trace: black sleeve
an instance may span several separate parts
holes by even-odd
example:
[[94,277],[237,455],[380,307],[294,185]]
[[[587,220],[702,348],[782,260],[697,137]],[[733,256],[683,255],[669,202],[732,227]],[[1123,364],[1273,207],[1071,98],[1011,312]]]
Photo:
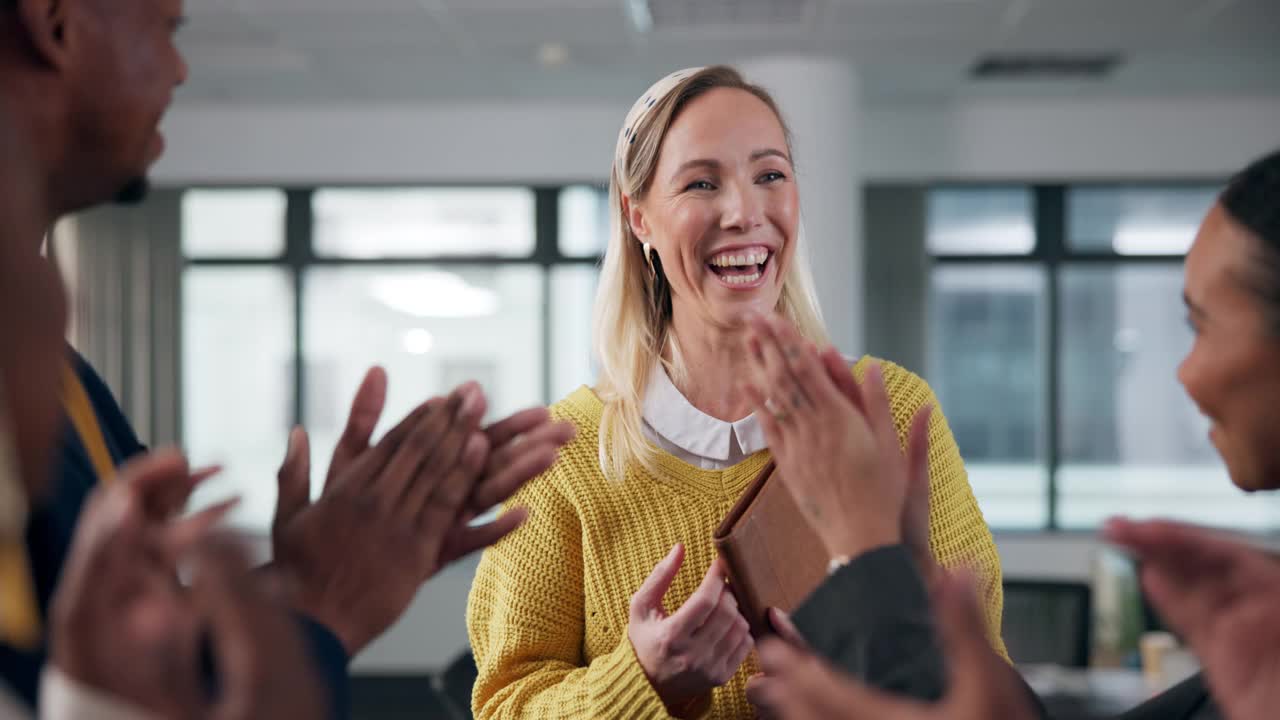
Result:
[[[862,554],[831,576],[792,616],[798,630],[820,655],[872,687],[922,700],[936,701],[945,694],[946,670],[933,619],[928,592],[907,549],[900,545],[879,548]],[[1025,692],[1037,718],[1048,719],[1046,707],[1014,669],[1009,668]]]
[[350,691],[348,671],[349,658],[344,647],[335,635],[324,626],[305,616],[296,616],[304,634],[312,658],[320,675],[320,680],[329,694],[330,720],[347,720],[350,716]]
[[860,555],[835,573],[794,613],[793,620],[800,632],[816,651],[842,669],[874,687],[924,700],[937,700],[944,694],[945,671],[934,627],[927,591],[906,549],[899,545],[879,548]]
[[1198,718],[1215,718],[1222,717],[1220,711],[1214,704],[1201,674],[1197,674],[1122,715],[1118,720],[1194,720]]

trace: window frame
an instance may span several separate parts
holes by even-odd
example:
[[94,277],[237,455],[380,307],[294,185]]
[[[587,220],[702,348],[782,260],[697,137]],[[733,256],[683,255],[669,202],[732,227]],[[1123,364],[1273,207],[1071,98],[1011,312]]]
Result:
[[1065,267],[1082,265],[1123,266],[1181,266],[1186,256],[1179,254],[1125,255],[1114,251],[1084,251],[1071,248],[1068,237],[1068,194],[1073,189],[1121,189],[1125,188],[1186,189],[1224,186],[1225,177],[1169,180],[1124,179],[1092,180],[1064,183],[986,180],[979,182],[932,182],[925,186],[925,193],[940,189],[1027,188],[1032,194],[1031,210],[1035,241],[1031,253],[1022,254],[932,254],[924,244],[931,275],[934,268],[942,266],[1015,265],[1043,267],[1046,280],[1046,349],[1043,371],[1045,454],[1043,461],[1048,472],[1046,527],[1034,531],[994,528],[1004,534],[1055,533],[1092,535],[1094,531],[1062,527],[1059,520],[1060,492],[1058,476],[1062,466],[1062,405],[1060,356],[1062,348],[1062,275]]
[[[472,183],[340,182],[299,185],[264,183],[205,183],[189,185],[178,190],[277,189],[286,193],[284,254],[276,257],[182,257],[183,267],[284,267],[294,290],[292,420],[295,424],[305,417],[306,377],[303,336],[305,324],[304,289],[306,272],[313,266],[391,267],[429,264],[439,266],[494,266],[533,265],[541,269],[543,286],[542,332],[544,356],[541,393],[548,403],[554,382],[551,365],[553,268],[576,266],[600,266],[604,255],[580,256],[565,254],[559,246],[560,233],[559,200],[562,189],[581,186],[604,187],[600,180],[549,184],[507,183],[496,182]],[[386,189],[461,188],[527,187],[534,192],[534,250],[529,255],[514,257],[482,254],[371,258],[324,257],[314,252],[312,195],[320,188]],[[1139,266],[1181,266],[1184,255],[1125,255],[1113,251],[1082,251],[1069,247],[1067,200],[1069,190],[1082,188],[1121,189],[1126,187],[1185,189],[1223,186],[1225,177],[1173,180],[1133,178],[1060,182],[1029,182],[1025,180],[939,181],[924,183],[925,193],[938,189],[1029,188],[1035,245],[1028,254],[934,254],[922,243],[930,273],[939,266],[1021,265],[1042,268],[1045,278],[1046,353],[1043,360],[1044,464],[1048,476],[1046,525],[1038,530],[993,528],[1004,534],[1089,533],[1093,531],[1060,527],[1058,474],[1062,466],[1060,355],[1062,348],[1062,272],[1068,265]]]
[[[600,265],[604,256],[574,256],[563,253],[559,246],[559,195],[564,188],[576,186],[603,187],[600,181],[556,184],[503,183],[499,182],[468,183],[342,182],[300,185],[261,183],[200,183],[182,187],[178,191],[270,189],[284,191],[286,202],[283,255],[271,257],[246,257],[242,256],[194,257],[182,254],[183,271],[189,268],[282,267],[293,287],[294,336],[292,340],[293,382],[291,390],[291,424],[297,425],[306,417],[305,310],[305,287],[307,270],[318,267],[396,267],[430,265],[439,266],[537,266],[541,271],[543,296],[541,313],[544,362],[541,380],[541,395],[549,404],[553,384],[551,356],[553,313],[550,303],[553,268],[567,266]],[[320,189],[403,190],[407,189],[510,188],[528,188],[534,195],[534,249],[525,256],[505,256],[489,254],[466,254],[404,256],[384,258],[348,258],[319,255],[314,248],[314,194]],[[179,358],[184,351],[179,337]]]

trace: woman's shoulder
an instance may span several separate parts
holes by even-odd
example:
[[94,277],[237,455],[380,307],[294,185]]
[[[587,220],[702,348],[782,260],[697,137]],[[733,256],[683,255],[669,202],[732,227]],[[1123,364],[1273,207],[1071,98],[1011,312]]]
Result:
[[598,427],[603,410],[603,402],[593,388],[584,385],[571,392],[563,398],[548,407],[553,419],[560,421],[567,421],[572,423],[580,429]]
[[870,355],[865,355],[854,360],[848,356],[844,357],[849,363],[856,379],[861,383],[865,378],[866,370],[873,364],[879,364],[887,388],[892,392],[893,386],[908,389],[918,387],[929,390],[928,384],[921,376],[902,366],[889,360]]
[[603,402],[595,390],[587,386],[582,386],[549,407],[550,416],[554,421],[571,423],[576,429],[575,437],[566,449],[578,447],[584,448],[588,446],[594,450],[598,445],[601,421],[604,410]]
[[572,423],[576,431],[573,439],[561,449],[555,464],[541,476],[531,481],[530,486],[553,486],[562,494],[573,494],[584,486],[584,480],[593,479],[602,474],[599,458],[599,429],[603,405],[599,397],[590,387],[582,386],[548,407],[552,421]]
[[927,403],[937,404],[937,399],[932,389],[924,379],[915,373],[891,361],[869,355],[865,355],[850,364],[856,380],[860,383],[864,381],[867,369],[873,364],[879,365],[890,402],[895,411],[895,419],[899,414],[898,410],[909,410],[908,420],[915,410]]

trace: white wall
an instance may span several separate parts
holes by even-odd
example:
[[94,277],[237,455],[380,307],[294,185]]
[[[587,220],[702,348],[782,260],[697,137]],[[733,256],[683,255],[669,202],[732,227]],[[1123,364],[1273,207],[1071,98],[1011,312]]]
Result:
[[485,182],[556,183],[602,179],[608,176],[616,132],[627,108],[579,103],[496,103],[452,106],[302,107],[178,106],[164,122],[168,150],[154,173],[159,183],[223,182],[232,183],[277,182]]
[[[164,124],[171,149],[154,173],[159,183],[474,182],[558,183],[601,179],[607,176],[615,133],[627,108],[610,104],[502,104],[431,107],[178,107]],[[946,104],[863,108],[853,130],[860,173],[866,181],[944,179],[1212,178],[1227,175],[1253,157],[1280,145],[1280,98],[1137,100],[1064,99],[978,100]],[[462,614],[473,563],[468,562],[430,584],[401,624],[360,659],[356,668],[366,671],[407,671],[438,666],[466,644]],[[997,538],[1008,576],[1085,578],[1099,543],[1087,537],[1020,535]]]
[[1280,98],[1243,98],[1115,99],[1064,98],[1031,100],[976,100],[949,104],[874,108],[865,114],[862,134],[864,175],[875,180],[901,179],[1062,178],[1078,179],[1194,177],[1220,177],[1243,167],[1248,161],[1280,145]]
[[[161,183],[330,181],[559,182],[603,179],[607,176],[615,134],[627,108],[608,104],[495,103],[450,106],[296,107],[178,106],[164,123],[170,148],[154,174]],[[907,106],[864,106],[852,130],[861,174],[867,180],[1018,178],[1217,177],[1237,169],[1253,156],[1280,145],[1280,98],[1140,100],[1074,98],[986,100]]]

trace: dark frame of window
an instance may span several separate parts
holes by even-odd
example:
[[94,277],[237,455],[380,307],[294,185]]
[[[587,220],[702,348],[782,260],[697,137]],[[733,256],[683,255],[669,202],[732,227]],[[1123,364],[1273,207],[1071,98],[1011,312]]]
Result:
[[[304,290],[306,270],[316,267],[392,267],[428,264],[442,266],[505,266],[520,265],[541,267],[543,284],[542,313],[543,364],[542,395],[549,402],[552,385],[552,370],[550,360],[553,318],[550,303],[553,268],[567,266],[600,265],[602,256],[572,256],[564,254],[559,247],[559,195],[564,188],[574,186],[599,186],[599,183],[587,182],[562,185],[522,185],[517,183],[453,184],[356,183],[339,182],[328,184],[301,186],[276,185],[269,183],[242,185],[194,185],[183,190],[252,189],[261,188],[282,189],[286,195],[285,248],[282,255],[275,257],[228,257],[206,258],[183,256],[184,267],[269,267],[285,269],[292,284],[294,295],[293,381],[291,407],[293,424],[301,423],[306,416],[306,366],[304,360]],[[312,200],[319,188],[403,189],[519,187],[530,188],[534,194],[534,248],[531,254],[517,257],[489,255],[406,256],[391,258],[346,258],[321,256],[315,252],[313,241],[314,218]]]
[[[305,417],[305,365],[303,361],[304,291],[306,269],[319,266],[494,265],[532,265],[543,269],[543,361],[542,396],[550,401],[552,384],[550,356],[552,324],[551,293],[552,271],[557,266],[600,265],[602,256],[573,256],[564,254],[559,247],[559,194],[566,187],[583,186],[601,187],[598,181],[549,185],[523,185],[534,190],[535,243],[533,252],[525,257],[473,256],[427,256],[368,259],[323,257],[314,253],[312,196],[319,187],[378,189],[485,187],[514,187],[521,183],[359,183],[341,182],[299,186],[258,183],[241,185],[205,184],[184,189],[275,188],[285,190],[287,200],[284,255],[272,258],[184,258],[184,267],[281,267],[286,269],[294,288],[294,380],[292,400],[293,423]],[[995,265],[1033,265],[1044,269],[1046,279],[1047,347],[1044,361],[1045,463],[1048,473],[1047,504],[1047,532],[1063,532],[1058,519],[1059,492],[1058,475],[1061,465],[1061,418],[1060,359],[1062,326],[1061,317],[1061,274],[1066,265],[1095,264],[1109,266],[1181,266],[1183,255],[1123,255],[1118,253],[1074,250],[1067,243],[1067,194],[1073,188],[1199,188],[1221,186],[1223,178],[1169,180],[1128,179],[1061,183],[1037,183],[1024,180],[969,182],[934,182],[924,185],[929,189],[957,188],[966,189],[1022,187],[1031,189],[1035,245],[1028,254],[964,254],[930,255],[930,261],[934,266]]]
[[932,266],[995,265],[1033,265],[1044,269],[1046,280],[1047,343],[1044,372],[1045,412],[1045,465],[1048,471],[1047,503],[1048,507],[1046,531],[1062,532],[1058,517],[1059,501],[1058,475],[1062,464],[1060,357],[1062,346],[1062,301],[1061,276],[1065,266],[1088,264],[1111,266],[1181,266],[1184,255],[1125,255],[1115,252],[1087,252],[1070,248],[1068,241],[1067,197],[1070,190],[1084,188],[1110,188],[1118,190],[1133,187],[1171,189],[1215,187],[1223,184],[1221,177],[1207,180],[1153,181],[1140,180],[1057,183],[1030,183],[1023,181],[968,183],[930,183],[928,189],[973,189],[1022,187],[1031,189],[1035,245],[1029,254],[1009,254],[929,255]]

